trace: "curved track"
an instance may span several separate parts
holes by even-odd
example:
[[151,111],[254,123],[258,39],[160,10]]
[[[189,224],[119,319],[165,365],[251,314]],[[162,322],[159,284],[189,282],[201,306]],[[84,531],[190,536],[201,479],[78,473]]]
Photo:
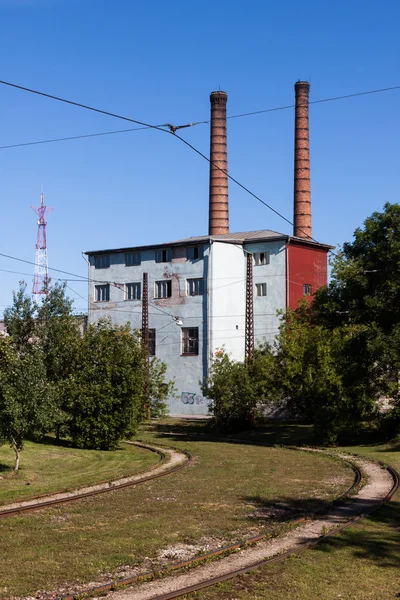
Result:
[[[228,555],[237,550],[265,540],[269,535],[260,535],[255,537],[248,538],[198,557],[170,565],[163,569],[146,572],[136,576],[117,581],[110,582],[106,584],[83,590],[79,595],[84,594],[93,595],[111,592],[120,588],[144,581],[154,579],[180,569],[196,566],[223,555]],[[291,554],[299,552],[298,548],[281,553],[277,556],[257,561],[240,569],[234,569],[227,574],[211,578],[196,584],[183,587],[178,590],[172,591],[159,595],[147,596],[153,600],[167,600],[181,596],[221,582],[266,564],[282,560]],[[348,463],[354,471],[354,480],[351,486],[338,498],[333,502],[331,506],[348,498],[360,484],[363,478],[360,468],[348,458],[340,457],[341,460]],[[350,526],[363,515],[357,515],[327,534],[319,537],[315,540],[302,544],[302,551],[318,543],[327,537]],[[389,501],[398,488],[399,484],[399,476],[392,468],[386,467],[393,479],[393,484],[390,491],[382,501],[377,504],[370,510],[374,510],[384,502]],[[292,521],[292,525],[298,525],[313,517],[317,517],[322,511]],[[74,600],[78,594],[65,595],[57,600]],[[129,597],[140,597],[140,591],[136,589]],[[297,450],[304,450],[297,447]]]
[[[24,501],[14,503],[8,506],[0,507],[0,518],[23,514],[35,510],[51,507],[104,493],[138,485],[170,474],[180,470],[188,465],[192,462],[192,457],[189,452],[182,450],[178,451],[183,455],[186,456],[186,460],[174,466],[163,468],[160,464],[164,463],[167,457],[165,452],[156,446],[149,445],[142,442],[134,442],[135,445],[157,453],[160,457],[160,462],[149,469],[143,474],[140,472],[133,475],[120,478],[117,480],[109,481],[77,490],[74,492],[64,492],[54,493]],[[154,473],[152,471],[160,470]]]

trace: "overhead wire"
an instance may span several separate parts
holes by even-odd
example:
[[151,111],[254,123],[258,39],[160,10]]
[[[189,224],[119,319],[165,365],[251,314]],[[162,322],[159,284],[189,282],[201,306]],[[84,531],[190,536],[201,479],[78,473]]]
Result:
[[[0,146],[0,150],[21,147],[44,144],[61,142],[88,138],[112,135],[129,132],[150,129],[154,127],[150,125],[145,125],[141,127],[132,128],[72,136],[47,139]],[[400,86],[393,86],[391,87],[376,89],[339,96],[309,101],[309,105],[329,102],[356,97],[384,92],[400,89]],[[226,119],[236,119],[256,115],[285,110],[295,108],[294,104],[265,109],[232,115],[228,115]],[[189,124],[190,127],[203,124],[210,124],[208,119],[203,121],[197,121]],[[154,126],[160,128],[166,126],[166,124],[162,124]],[[1,81],[2,84],[14,86],[16,84],[11,84]],[[28,91],[30,88],[22,88],[22,86],[15,86]]]
[[[174,136],[191,149],[210,164],[222,172],[239,187],[269,209],[283,220],[293,226],[293,222],[291,221],[244,185],[215,163],[194,146],[182,137],[176,133],[177,129],[194,126],[205,122],[197,122],[179,126],[172,126],[171,124],[157,125],[153,125],[142,121],[107,111],[81,103],[13,83],[2,80],[0,80],[0,84],[24,91],[87,110],[122,120],[134,123],[146,128],[154,129]],[[396,89],[400,89],[400,86],[391,86],[391,87],[372,90],[341,96],[333,97],[312,102],[313,104],[332,101],[347,98],[392,90]],[[283,107],[277,107],[277,109],[266,109],[260,112],[270,112],[274,110],[293,108],[294,104]],[[234,115],[230,118],[238,118],[242,116],[249,116],[251,113],[243,113],[240,115]],[[310,240],[319,243],[318,241],[311,237]],[[333,255],[338,256],[331,249],[330,251]],[[254,111],[255,114],[260,111]]]

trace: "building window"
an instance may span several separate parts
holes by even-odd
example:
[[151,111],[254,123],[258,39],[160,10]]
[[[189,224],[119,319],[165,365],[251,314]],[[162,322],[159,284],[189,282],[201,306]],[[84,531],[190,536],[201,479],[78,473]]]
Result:
[[110,287],[109,283],[104,285],[96,285],[95,288],[95,301],[98,302],[108,302],[110,299]]
[[256,286],[256,296],[258,297],[262,297],[267,295],[267,284],[265,283],[257,283]]
[[159,263],[166,262],[170,262],[171,260],[171,250],[169,249],[162,249],[156,251],[156,262]]
[[103,255],[96,255],[94,258],[95,267],[96,269],[100,269],[109,268],[110,266],[110,255],[105,254]]
[[195,278],[197,279],[188,279],[187,282],[187,295],[193,296],[198,295],[203,295],[204,291],[204,280],[200,278]]
[[267,265],[270,261],[270,256],[269,252],[258,252],[253,254],[254,258],[254,262],[255,266]]
[[182,355],[198,355],[199,337],[199,332],[198,328],[182,328]]
[[156,329],[151,328],[150,330],[150,327],[148,331],[149,333],[149,352],[150,356],[155,356],[156,354]]
[[172,284],[171,280],[164,280],[162,281],[156,281],[155,284],[155,298],[164,298],[171,297],[172,293]]
[[187,259],[193,261],[198,260],[202,258],[202,248],[197,246],[187,247]]
[[133,252],[125,253],[125,266],[130,267],[128,266],[133,266],[140,265],[141,263],[141,253],[138,251]]
[[140,282],[137,282],[133,283],[127,283],[125,287],[125,300],[140,300],[141,298],[141,284]]
[[303,284],[303,294],[306,295],[311,295],[312,292],[312,288],[311,284]]

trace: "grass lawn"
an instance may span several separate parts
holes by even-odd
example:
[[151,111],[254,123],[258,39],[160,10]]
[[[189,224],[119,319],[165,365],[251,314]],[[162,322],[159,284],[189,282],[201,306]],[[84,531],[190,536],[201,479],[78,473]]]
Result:
[[16,500],[25,499],[42,494],[74,489],[95,483],[144,470],[159,461],[159,457],[156,453],[127,444],[121,443],[119,449],[113,452],[74,449],[65,445],[56,445],[53,439],[49,437],[42,443],[36,443],[27,441],[21,454],[20,469],[17,473],[13,472],[15,456],[13,451],[6,444],[0,447],[0,505],[7,504]]
[[284,503],[295,510],[327,502],[347,488],[353,480],[353,472],[348,466],[323,456],[286,449],[227,443],[166,435],[161,431],[142,431],[140,437],[152,441],[187,449],[195,456],[192,465],[179,472],[136,487],[78,501],[69,505],[37,512],[24,516],[0,520],[0,553],[4,554],[0,562],[0,597],[31,595],[38,589],[54,589],[64,584],[79,581],[84,585],[101,573],[112,574],[117,568],[126,565],[149,566],[149,561],[160,562],[159,551],[178,544],[211,545],[264,532],[277,532],[282,526],[276,519],[276,503]]
[[[383,507],[353,527],[330,539],[315,548],[291,557],[280,563],[262,568],[200,592],[186,596],[187,600],[276,600],[338,600],[388,600],[400,597],[400,493],[398,492],[391,503]],[[356,446],[344,448],[345,450],[385,462],[400,471],[400,443],[372,446]]]

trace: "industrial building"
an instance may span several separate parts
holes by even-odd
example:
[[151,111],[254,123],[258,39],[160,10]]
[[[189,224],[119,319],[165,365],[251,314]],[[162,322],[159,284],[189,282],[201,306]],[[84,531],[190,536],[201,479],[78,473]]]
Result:
[[115,324],[130,322],[133,329],[142,329],[143,283],[148,290],[149,336],[150,355],[156,356],[168,365],[167,377],[176,379],[177,396],[169,399],[169,414],[207,414],[209,400],[202,395],[200,383],[207,375],[212,355],[223,346],[236,360],[244,360],[246,345],[272,340],[278,331],[279,319],[277,311],[285,311],[287,307],[296,308],[298,301],[305,296],[310,296],[321,286],[327,284],[327,256],[330,246],[315,242],[312,238],[308,106],[309,84],[305,82],[296,82],[294,182],[294,236],[267,230],[233,233],[229,232],[229,218],[226,114],[227,94],[221,91],[211,93],[209,230],[207,235],[150,245],[92,251],[87,252],[89,267],[89,323],[110,316]]

